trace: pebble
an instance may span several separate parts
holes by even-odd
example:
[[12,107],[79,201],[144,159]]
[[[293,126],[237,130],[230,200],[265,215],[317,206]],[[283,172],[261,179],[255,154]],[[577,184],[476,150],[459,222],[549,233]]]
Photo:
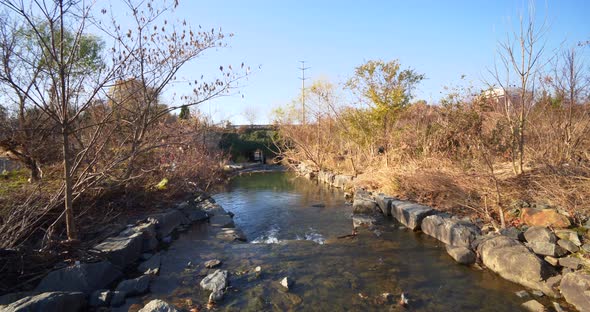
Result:
[[525,298],[529,296],[529,294],[526,290],[523,290],[515,292],[516,296],[518,296],[520,298]]

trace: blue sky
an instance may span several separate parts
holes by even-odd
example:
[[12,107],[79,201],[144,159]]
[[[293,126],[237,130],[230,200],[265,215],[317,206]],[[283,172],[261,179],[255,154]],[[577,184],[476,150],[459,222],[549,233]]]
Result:
[[[299,95],[301,83],[298,61],[305,60],[310,68],[307,73],[312,80],[322,77],[336,83],[343,82],[352,74],[354,67],[372,59],[399,59],[403,67],[410,67],[428,77],[418,88],[416,97],[435,104],[444,92],[443,87],[470,84],[481,86],[482,79],[489,77],[486,70],[493,65],[498,41],[506,38],[507,33],[517,29],[519,15],[527,13],[528,1],[392,1],[193,1],[183,0],[175,14],[180,19],[185,18],[193,25],[203,25],[205,29],[212,27],[221,27],[225,33],[234,33],[234,37],[228,40],[229,47],[208,53],[184,70],[183,74],[199,76],[214,64],[239,64],[243,62],[253,68],[252,75],[240,83],[242,96],[223,97],[201,106],[201,110],[212,115],[216,121],[227,119],[236,124],[247,123],[243,115],[247,107],[257,113],[257,123],[269,122],[269,112],[275,107],[286,104]],[[536,18],[540,23],[546,18],[550,28],[546,36],[548,53],[561,46],[570,47],[580,41],[590,40],[590,1],[535,1]],[[583,56],[588,59],[590,47],[586,47]]]

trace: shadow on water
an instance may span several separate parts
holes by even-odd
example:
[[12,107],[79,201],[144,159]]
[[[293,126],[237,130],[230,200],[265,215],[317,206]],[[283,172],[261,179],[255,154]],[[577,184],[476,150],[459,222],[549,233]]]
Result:
[[[490,272],[458,265],[448,256],[439,242],[425,235],[400,228],[400,224],[388,218],[379,228],[381,236],[364,229],[356,238],[338,239],[339,235],[348,234],[352,231],[351,207],[345,203],[343,193],[285,173],[266,173],[237,177],[224,189],[218,191],[213,197],[226,209],[233,212],[236,225],[246,233],[249,243],[224,243],[211,239],[214,230],[205,225],[196,225],[188,232],[181,235],[164,254],[160,275],[152,282],[152,293],[138,300],[146,301],[152,298],[160,298],[184,307],[206,304],[209,293],[200,289],[199,281],[210,272],[202,266],[202,262],[215,258],[223,261],[221,268],[230,271],[230,287],[223,301],[214,309],[222,311],[519,311],[523,300],[513,294],[523,288],[507,281]],[[285,291],[279,282],[285,275],[296,281],[291,291]],[[396,303],[403,291],[410,299],[409,308],[403,308]],[[393,302],[386,302],[382,297],[383,292],[394,294]],[[254,271],[256,266],[263,268],[258,276]]]

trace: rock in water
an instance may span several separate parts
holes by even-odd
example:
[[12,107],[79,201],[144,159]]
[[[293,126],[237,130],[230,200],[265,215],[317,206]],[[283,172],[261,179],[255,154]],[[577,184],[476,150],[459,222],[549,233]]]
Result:
[[468,265],[474,264],[476,260],[476,256],[474,252],[468,248],[467,247],[457,246],[446,245],[446,250],[449,255],[457,262],[461,264]]
[[283,287],[288,290],[292,287],[293,283],[293,281],[287,277],[284,277],[280,282]]
[[126,280],[120,282],[116,289],[116,291],[124,292],[126,295],[126,297],[145,294],[145,293],[149,292],[149,288],[151,279],[151,276],[147,275],[144,275],[134,279]]
[[228,284],[228,271],[224,270],[219,270],[219,269],[214,272],[208,275],[200,282],[200,286],[204,289],[209,290],[214,292],[225,288]]
[[208,303],[211,304],[217,303],[221,301],[223,298],[225,293],[223,289],[219,289],[221,290],[214,291],[210,294]]
[[173,306],[164,301],[157,299],[151,301],[147,304],[141,309],[137,312],[177,312],[178,310]]
[[214,268],[220,265],[221,263],[221,261],[217,259],[213,259],[213,260],[206,261],[204,264],[206,268]]
[[533,253],[520,243],[506,236],[496,236],[479,244],[478,251],[484,265],[504,278],[508,280],[533,289],[538,289],[551,296],[557,296],[555,290],[544,281],[556,274],[554,268],[544,261],[540,259]]

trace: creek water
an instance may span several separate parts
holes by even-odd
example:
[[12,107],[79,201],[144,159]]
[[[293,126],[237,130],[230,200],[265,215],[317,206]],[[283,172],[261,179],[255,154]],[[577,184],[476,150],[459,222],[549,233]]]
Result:
[[[226,209],[234,213],[235,225],[247,235],[248,243],[228,243],[213,239],[216,230],[206,225],[196,225],[186,232],[181,234],[163,254],[160,275],[152,282],[150,294],[135,300],[137,304],[158,297],[181,307],[204,309],[209,293],[199,287],[200,280],[213,270],[204,269],[202,263],[211,259],[221,259],[221,268],[229,271],[231,285],[222,302],[212,309],[222,311],[515,311],[521,311],[520,304],[529,299],[518,298],[514,293],[524,288],[504,280],[492,272],[456,264],[446,253],[443,244],[424,234],[410,231],[391,219],[386,219],[377,228],[378,232],[366,229],[353,238],[337,238],[352,232],[351,206],[345,202],[343,192],[287,173],[263,173],[237,177],[212,197]],[[295,282],[290,291],[285,291],[279,282],[286,275]],[[401,307],[397,302],[402,292],[411,300],[407,308]],[[392,302],[383,302],[382,293],[394,294]],[[262,270],[258,276],[253,271],[258,265]]]

